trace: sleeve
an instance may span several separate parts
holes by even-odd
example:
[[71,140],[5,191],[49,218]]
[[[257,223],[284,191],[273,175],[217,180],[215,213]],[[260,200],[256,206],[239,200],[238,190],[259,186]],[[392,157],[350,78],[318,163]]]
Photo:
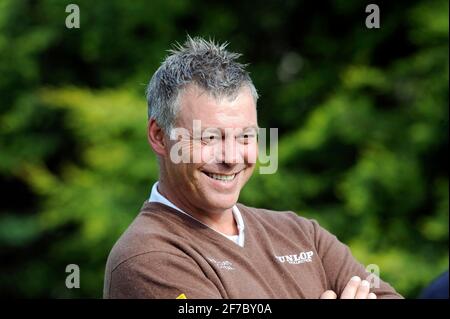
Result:
[[366,271],[366,268],[353,257],[349,247],[340,242],[337,238],[319,225],[316,221],[312,220],[316,249],[321,259],[327,277],[329,289],[333,290],[339,297],[352,276],[358,276],[362,279],[365,279],[379,287],[373,287],[370,291],[376,294],[378,299],[402,299],[403,297],[395,291],[395,289],[371,272]]
[[111,274],[110,285],[108,291],[107,298],[118,299],[125,299],[129,298],[140,299],[175,299],[181,295],[183,299],[219,299],[223,297],[215,286],[206,276],[198,265],[191,259],[187,257],[165,252],[150,252],[133,257],[122,263],[113,270]]

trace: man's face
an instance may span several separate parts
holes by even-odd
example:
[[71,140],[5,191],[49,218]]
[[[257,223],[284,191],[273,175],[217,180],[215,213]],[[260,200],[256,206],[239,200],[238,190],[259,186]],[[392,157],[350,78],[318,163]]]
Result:
[[[188,85],[179,97],[180,108],[174,127],[184,129],[185,133],[175,139],[167,140],[167,154],[164,158],[165,174],[172,191],[176,193],[176,198],[189,208],[197,208],[210,212],[221,212],[232,207],[237,202],[240,191],[252,174],[258,153],[257,134],[257,123],[256,106],[250,90],[247,86],[243,86],[234,99],[226,97],[217,99],[203,90],[194,85]],[[186,157],[182,163],[175,163],[170,155],[172,149],[172,155],[178,155],[180,150]]]

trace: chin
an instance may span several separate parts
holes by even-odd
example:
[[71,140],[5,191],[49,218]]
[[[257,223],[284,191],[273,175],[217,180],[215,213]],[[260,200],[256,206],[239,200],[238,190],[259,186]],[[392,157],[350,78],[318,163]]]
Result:
[[207,200],[208,206],[215,210],[226,210],[233,207],[237,202],[239,196],[239,192],[238,194],[219,194]]

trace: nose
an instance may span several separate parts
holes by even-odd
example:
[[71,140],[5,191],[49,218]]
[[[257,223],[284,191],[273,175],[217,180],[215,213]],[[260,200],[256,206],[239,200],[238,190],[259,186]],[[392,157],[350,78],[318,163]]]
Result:
[[237,155],[236,157],[236,152],[237,152],[235,143],[234,139],[228,137],[223,140],[222,151],[222,159],[224,163],[228,164],[232,164],[236,163]]
[[220,162],[227,164],[234,164],[243,163],[243,161],[241,153],[238,144],[235,139],[234,137],[227,137],[222,140],[222,145]]

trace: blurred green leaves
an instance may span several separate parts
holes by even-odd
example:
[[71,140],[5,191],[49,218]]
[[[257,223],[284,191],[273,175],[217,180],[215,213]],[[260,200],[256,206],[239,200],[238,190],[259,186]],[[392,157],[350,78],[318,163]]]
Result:
[[[64,27],[66,1],[0,0],[0,176],[2,202],[0,220],[0,290],[2,295],[20,297],[101,297],[105,262],[112,245],[133,219],[158,177],[158,165],[146,141],[147,110],[144,94],[145,85],[173,43],[183,41],[187,33],[230,42],[229,49],[243,53],[261,97],[258,106],[259,126],[279,128],[279,170],[273,175],[255,174],[241,193],[241,202],[252,206],[291,211],[316,220],[350,246],[355,256],[364,264],[378,264],[382,276],[406,297],[416,297],[423,287],[448,267],[448,1],[380,2],[382,18],[380,30],[364,29],[364,5],[345,1],[329,1],[319,6],[307,1],[263,2],[220,1],[208,4],[198,1],[77,1],[81,11],[81,29],[69,30]],[[77,263],[81,270],[81,289],[68,290],[64,285],[66,264]]]

